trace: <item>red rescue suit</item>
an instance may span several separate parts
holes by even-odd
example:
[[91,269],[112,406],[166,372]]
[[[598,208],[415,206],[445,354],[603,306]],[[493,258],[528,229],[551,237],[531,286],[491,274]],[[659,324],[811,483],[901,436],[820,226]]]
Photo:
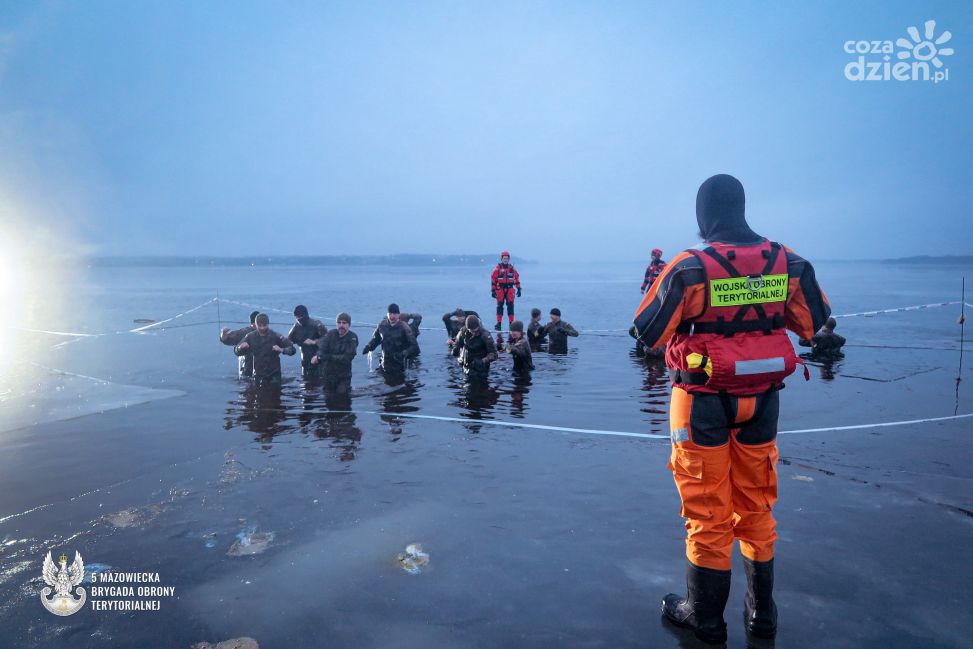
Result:
[[645,272],[643,283],[640,290],[644,293],[647,287],[650,286],[661,273],[666,266],[666,262],[660,258],[658,259],[652,259]]
[[519,274],[513,265],[509,263],[505,264],[501,262],[495,268],[491,277],[491,294],[497,301],[497,320],[499,324],[502,320],[504,304],[506,303],[509,323],[514,321],[514,299],[521,289]]

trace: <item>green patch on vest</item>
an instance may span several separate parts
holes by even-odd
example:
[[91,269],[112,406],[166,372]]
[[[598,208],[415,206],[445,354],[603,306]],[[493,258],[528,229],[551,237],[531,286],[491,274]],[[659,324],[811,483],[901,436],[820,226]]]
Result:
[[715,307],[728,306],[738,306],[786,301],[789,277],[786,273],[776,275],[758,275],[710,280],[710,304]]

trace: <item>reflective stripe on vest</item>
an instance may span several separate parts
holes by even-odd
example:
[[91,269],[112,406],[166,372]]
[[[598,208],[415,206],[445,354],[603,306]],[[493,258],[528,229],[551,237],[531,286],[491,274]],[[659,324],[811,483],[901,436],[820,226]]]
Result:
[[739,376],[781,372],[785,370],[785,361],[783,357],[776,357],[772,358],[751,360],[739,360],[735,361],[735,374]]

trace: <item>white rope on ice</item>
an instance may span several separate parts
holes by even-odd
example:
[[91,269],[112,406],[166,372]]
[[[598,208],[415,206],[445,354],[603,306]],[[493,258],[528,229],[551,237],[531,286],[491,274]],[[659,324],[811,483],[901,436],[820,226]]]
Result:
[[264,313],[271,312],[283,313],[289,316],[293,315],[291,311],[289,311],[272,307],[265,307],[245,302],[224,298],[213,298],[220,302],[237,305],[257,310]]
[[784,431],[780,431],[779,434],[801,434],[821,432],[852,430],[897,426],[927,423],[961,419],[973,417],[973,413],[957,415],[950,416],[926,418],[910,420],[853,425],[829,427]]
[[430,420],[476,424],[544,430],[573,433],[655,439],[669,439],[669,435],[590,429],[533,424],[492,419],[478,419],[405,413],[396,413],[373,411],[355,411],[376,415],[397,418],[425,419]]
[[32,333],[36,333],[59,336],[76,338],[89,337],[99,337],[109,335],[105,333],[97,333],[93,334],[89,333],[73,332],[67,332],[47,330],[35,329],[13,326],[10,329]]
[[141,333],[147,330],[172,321],[196,311],[208,305],[216,302],[219,298],[213,297],[198,305],[183,312],[166,319],[148,324],[143,326],[128,330],[127,333]]
[[33,361],[25,360],[27,361],[16,361],[31,365],[48,371],[52,373],[65,376],[69,376],[86,379],[104,385],[111,385],[113,382],[99,378],[50,367]]
[[[669,435],[595,429],[589,429],[533,424],[492,419],[476,419],[407,413],[401,413],[370,411],[353,411],[357,413],[377,415],[396,418],[405,418],[455,422],[470,424],[523,428],[582,434],[649,439],[669,439]],[[973,413],[958,415],[887,422],[878,422],[865,424],[779,431],[778,435],[789,434],[800,434],[876,428],[918,424],[963,419],[973,417]]]
[[934,303],[878,310],[837,315],[832,316],[836,318],[846,318],[864,316],[869,316],[888,313],[904,312],[946,306],[963,304],[963,301],[950,301],[948,302]]
[[68,332],[49,330],[35,329],[20,327],[11,327],[11,329],[32,333],[46,334],[72,338],[76,339],[83,338],[93,338],[131,333],[139,334],[147,330],[175,320],[198,310],[208,305],[216,302],[217,298],[213,297],[200,304],[185,311],[160,321],[153,322],[143,326],[127,330],[120,331],[96,333]]

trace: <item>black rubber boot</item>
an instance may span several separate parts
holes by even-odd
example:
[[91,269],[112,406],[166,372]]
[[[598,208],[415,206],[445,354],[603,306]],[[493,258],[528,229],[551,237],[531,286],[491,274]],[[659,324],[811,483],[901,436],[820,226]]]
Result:
[[678,626],[692,629],[700,640],[712,644],[725,643],[727,638],[726,627],[723,614],[729,596],[731,577],[731,572],[699,567],[689,562],[687,570],[687,596],[683,598],[675,594],[668,594],[662,601],[662,613],[667,620]]
[[502,327],[502,326],[501,322],[497,322],[495,326],[495,330],[497,331],[501,331]]
[[748,584],[747,594],[745,598],[745,625],[749,634],[761,638],[775,638],[777,626],[777,609],[772,596],[774,579],[774,566],[773,559],[765,562],[757,562],[744,557],[743,561]]

